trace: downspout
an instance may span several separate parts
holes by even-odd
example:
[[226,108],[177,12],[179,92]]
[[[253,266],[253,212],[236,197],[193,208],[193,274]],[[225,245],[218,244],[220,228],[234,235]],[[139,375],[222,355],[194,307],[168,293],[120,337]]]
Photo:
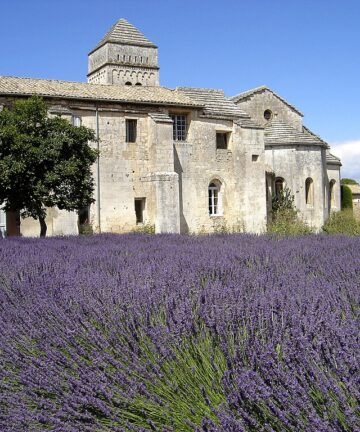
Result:
[[97,212],[98,228],[100,234],[101,232],[101,221],[100,216],[101,218],[100,211],[101,207],[100,206],[100,155],[99,150],[100,152],[99,137],[99,114],[98,107],[96,107],[95,116],[96,114],[96,138],[98,155],[97,160],[97,200],[96,198],[97,206]]

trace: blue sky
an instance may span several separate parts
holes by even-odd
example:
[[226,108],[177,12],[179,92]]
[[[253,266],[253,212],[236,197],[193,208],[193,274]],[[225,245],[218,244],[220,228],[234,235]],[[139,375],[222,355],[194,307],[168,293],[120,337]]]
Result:
[[87,54],[119,18],[125,18],[139,29],[159,47],[160,84],[169,87],[184,86],[222,88],[229,97],[245,90],[265,84],[278,93],[305,114],[303,123],[332,145],[335,153],[342,157],[343,165],[342,176],[360,179],[360,125],[358,107],[360,100],[360,0],[225,0],[221,1],[185,0],[0,0],[0,75],[44,78],[86,82]]

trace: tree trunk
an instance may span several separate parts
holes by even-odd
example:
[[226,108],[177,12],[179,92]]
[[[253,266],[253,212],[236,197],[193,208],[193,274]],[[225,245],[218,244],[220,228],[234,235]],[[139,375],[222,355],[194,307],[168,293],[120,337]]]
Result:
[[47,230],[47,226],[45,221],[45,217],[39,217],[40,227],[40,237],[45,237],[46,235]]

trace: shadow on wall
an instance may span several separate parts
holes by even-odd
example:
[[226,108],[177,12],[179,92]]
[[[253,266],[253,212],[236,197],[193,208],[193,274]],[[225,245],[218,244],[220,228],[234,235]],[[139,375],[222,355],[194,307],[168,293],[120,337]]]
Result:
[[179,157],[176,149],[174,144],[173,148],[174,150],[174,171],[178,174],[179,188],[179,200],[180,222],[180,233],[186,234],[189,232],[189,228],[183,212],[183,196],[182,179],[182,175],[183,171]]

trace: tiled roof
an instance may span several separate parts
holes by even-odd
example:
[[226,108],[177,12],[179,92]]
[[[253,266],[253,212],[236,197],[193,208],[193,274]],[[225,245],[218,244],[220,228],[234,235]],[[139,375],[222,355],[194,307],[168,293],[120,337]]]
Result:
[[299,115],[303,116],[303,115],[297,108],[290,104],[284,99],[282,98],[276,93],[266,86],[259,86],[259,87],[240,93],[236,95],[231,98],[234,102],[237,102],[243,100],[252,96],[256,94],[261,93],[265,91],[269,91],[271,93]]
[[158,86],[129,86],[105,85],[84,83],[52,80],[26,78],[8,77],[0,77],[0,95],[21,95],[29,96],[36,94],[43,96],[64,98],[68,99],[102,101],[124,102],[132,103],[162,105],[184,106],[191,107],[191,106],[198,107],[203,105],[194,101],[181,92]]
[[326,160],[327,164],[329,164],[342,165],[340,160],[341,159],[335,156],[336,155],[331,154],[329,150],[327,150],[326,153]]
[[155,122],[160,123],[173,123],[173,121],[167,114],[163,113],[159,113],[155,112],[156,113],[149,113],[149,115]]
[[274,119],[265,126],[265,145],[285,145],[289,144],[314,145],[327,146],[327,144],[315,135],[311,133],[307,129],[303,127],[301,132],[286,123],[279,120]]
[[228,98],[227,98],[222,90],[197,88],[183,87],[178,87],[177,90],[199,104],[204,105],[204,115],[207,116],[237,118],[239,117],[250,118],[249,115]]
[[249,118],[240,118],[235,120],[235,123],[239,125],[244,128],[259,129],[264,129],[264,127],[260,125],[253,120]]
[[144,46],[156,48],[158,47],[145,37],[142,32],[135,27],[124,19],[121,19],[115,23],[104,37],[90,53],[94,51],[103,45],[107,42],[120,43],[120,44]]
[[303,124],[303,129],[305,132],[310,134],[314,137],[320,141],[329,148],[329,145],[323,140],[322,139],[322,138],[313,132],[305,126]]

